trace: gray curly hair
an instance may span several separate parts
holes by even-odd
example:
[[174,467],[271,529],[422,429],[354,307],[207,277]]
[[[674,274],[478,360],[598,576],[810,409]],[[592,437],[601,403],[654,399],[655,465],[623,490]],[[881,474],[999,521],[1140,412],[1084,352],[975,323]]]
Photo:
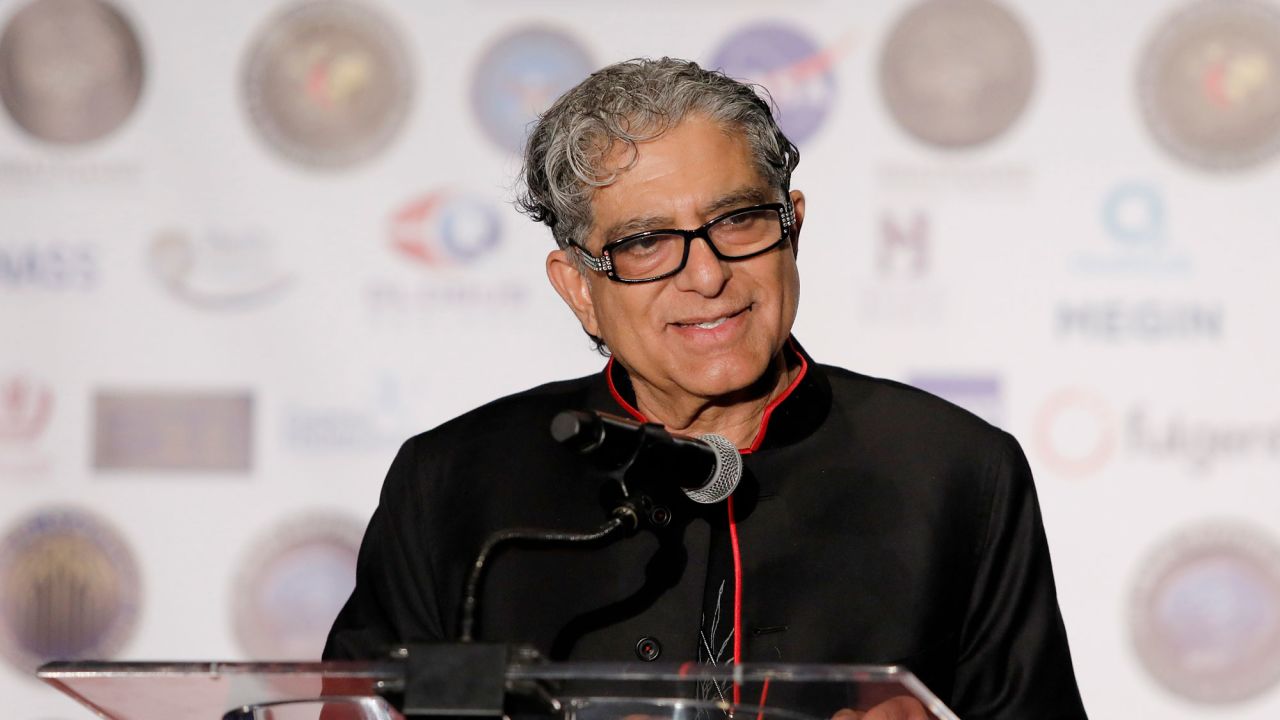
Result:
[[590,201],[594,190],[614,183],[620,171],[604,168],[604,161],[618,141],[629,147],[633,164],[637,143],[656,138],[691,114],[698,113],[744,133],[761,176],[773,187],[788,191],[791,173],[799,162],[798,148],[778,129],[763,88],[733,80],[721,72],[705,70],[692,61],[664,58],[657,60],[642,58],[620,62],[601,69],[561,96],[539,119],[526,144],[521,180],[523,186],[516,200],[517,207],[534,220],[548,225],[559,247],[584,246],[592,221]]

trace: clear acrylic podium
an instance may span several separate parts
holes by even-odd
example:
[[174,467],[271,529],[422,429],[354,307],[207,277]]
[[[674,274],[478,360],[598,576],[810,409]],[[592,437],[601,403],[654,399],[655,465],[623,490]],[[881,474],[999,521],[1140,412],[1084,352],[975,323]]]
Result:
[[[398,720],[403,717],[474,718],[493,717],[592,720],[829,720],[840,709],[866,710],[896,696],[913,696],[939,720],[956,720],[956,716],[908,670],[895,666],[746,664],[730,669],[699,665],[551,663],[503,663],[489,689],[500,694],[501,711],[489,712],[454,708],[423,714],[404,705],[406,684],[414,682],[405,663],[392,661],[315,663],[123,662],[61,662],[44,665],[36,675],[102,717],[112,720]],[[488,681],[464,666],[455,666],[452,677],[427,689],[427,695],[469,693]],[[418,666],[418,674],[437,675],[433,668]],[[407,708],[403,716],[395,706]]]

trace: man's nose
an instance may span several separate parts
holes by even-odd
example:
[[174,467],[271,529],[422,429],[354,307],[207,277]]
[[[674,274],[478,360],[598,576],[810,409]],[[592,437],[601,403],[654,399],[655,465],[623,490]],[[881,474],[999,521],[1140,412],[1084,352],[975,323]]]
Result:
[[713,297],[720,294],[731,275],[730,264],[719,259],[709,245],[706,239],[699,237],[691,241],[688,260],[683,270],[675,276],[676,287],[681,290],[689,290],[697,292],[706,297]]

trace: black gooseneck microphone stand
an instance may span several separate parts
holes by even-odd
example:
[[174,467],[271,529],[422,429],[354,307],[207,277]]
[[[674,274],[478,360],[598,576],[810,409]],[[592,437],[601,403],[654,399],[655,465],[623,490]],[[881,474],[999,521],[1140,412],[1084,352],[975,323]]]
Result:
[[532,648],[477,642],[476,618],[487,562],[504,545],[517,541],[551,544],[584,544],[603,543],[637,531],[645,521],[664,526],[670,519],[668,510],[656,517],[651,511],[649,497],[635,493],[628,485],[627,477],[648,439],[641,433],[633,448],[602,473],[606,479],[617,483],[621,493],[606,522],[593,530],[579,533],[531,528],[516,528],[497,531],[486,539],[471,566],[461,607],[460,642],[410,645],[393,649],[392,658],[406,663],[404,684],[384,687],[380,693],[407,718],[459,719],[502,718],[508,700],[512,699],[553,711],[558,711],[558,703],[543,687],[515,687],[505,680],[510,662],[535,663],[541,659]]

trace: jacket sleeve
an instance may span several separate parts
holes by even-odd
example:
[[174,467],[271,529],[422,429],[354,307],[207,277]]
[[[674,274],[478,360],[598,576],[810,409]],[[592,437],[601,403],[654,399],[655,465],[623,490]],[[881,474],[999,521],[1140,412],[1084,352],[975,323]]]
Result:
[[957,664],[952,707],[965,720],[1023,720],[1079,720],[1086,717],[1075,679],[1065,630],[1058,605],[1048,546],[1030,468],[1016,439],[1002,432],[998,451],[990,461],[984,485],[989,511],[977,524],[981,531],[972,592],[968,599]]
[[339,614],[329,634],[323,654],[324,660],[365,659],[384,659],[393,644],[444,639],[427,531],[430,521],[426,471],[416,438],[404,443],[391,466],[376,509],[363,539],[358,556],[355,588]]

